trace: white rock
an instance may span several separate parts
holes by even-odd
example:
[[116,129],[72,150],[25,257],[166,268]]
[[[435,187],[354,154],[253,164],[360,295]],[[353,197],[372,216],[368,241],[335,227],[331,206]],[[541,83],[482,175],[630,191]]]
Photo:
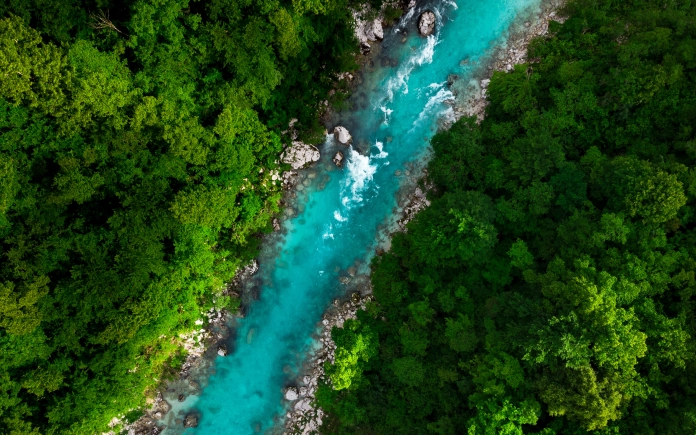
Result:
[[315,146],[302,143],[298,141],[294,141],[291,146],[284,151],[281,158],[284,163],[290,164],[293,169],[299,169],[319,160],[320,156],[319,150]]
[[408,4],[407,9],[411,9],[415,7],[416,5],[416,0],[410,0]]
[[419,18],[418,25],[419,33],[423,36],[428,36],[432,34],[435,28],[436,18],[435,14],[431,11],[426,11],[421,14]]
[[346,128],[341,126],[337,126],[334,130],[334,137],[341,143],[345,145],[349,144],[352,140],[352,137],[349,132]]
[[299,396],[298,391],[295,387],[290,387],[286,389],[285,394],[285,399],[291,401],[297,400]]
[[311,409],[311,407],[309,401],[310,400],[304,399],[295,404],[294,408],[299,411],[303,411],[305,412]]
[[344,156],[342,152],[341,151],[337,151],[332,160],[337,167],[341,167],[344,159]]
[[376,40],[383,40],[384,36],[384,34],[381,20],[376,18],[373,22],[372,28],[372,32]]
[[368,21],[363,20],[358,13],[354,13],[356,37],[360,43],[373,42],[382,40],[384,36],[381,17]]

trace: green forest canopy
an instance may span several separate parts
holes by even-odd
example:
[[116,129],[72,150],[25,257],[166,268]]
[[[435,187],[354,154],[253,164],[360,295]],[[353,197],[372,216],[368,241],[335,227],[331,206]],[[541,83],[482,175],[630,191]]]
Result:
[[194,321],[212,305],[235,307],[238,302],[221,299],[221,293],[239,266],[256,255],[257,237],[277,210],[281,187],[271,179],[282,146],[280,132],[293,117],[308,137],[318,130],[317,111],[331,88],[335,73],[354,68],[355,42],[350,11],[364,2],[357,0],[7,0],[0,3],[0,434],[89,434],[103,432],[111,418],[143,405],[146,391],[156,385],[178,350],[172,334],[194,328]]
[[331,385],[320,388],[319,403],[329,414],[323,433],[358,434],[584,434],[696,434],[696,81],[696,2],[673,0],[574,0],[564,8],[565,23],[551,23],[549,36],[531,43],[528,62],[507,73],[495,73],[488,89],[489,107],[482,123],[464,118],[432,140],[435,156],[428,169],[434,185],[432,204],[409,224],[407,233],[394,235],[391,251],[375,259],[372,278],[376,302],[332,334],[337,344],[336,363],[326,367]]

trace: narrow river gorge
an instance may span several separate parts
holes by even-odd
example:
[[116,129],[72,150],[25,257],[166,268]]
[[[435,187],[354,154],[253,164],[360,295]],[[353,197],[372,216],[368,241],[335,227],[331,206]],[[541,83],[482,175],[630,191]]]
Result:
[[[540,0],[439,0],[421,2],[385,32],[383,43],[373,48],[372,61],[359,72],[347,110],[330,116],[327,127],[331,132],[336,125],[346,126],[354,139],[350,147],[340,144],[330,134],[321,148],[321,160],[309,168],[300,171],[293,208],[284,215],[281,231],[266,240],[259,262],[259,270],[247,285],[246,297],[252,299],[243,318],[234,320],[229,356],[216,358],[212,370],[194,381],[202,387],[181,402],[169,400],[174,407],[159,423],[166,426],[165,433],[181,433],[183,415],[194,412],[199,416],[198,427],[185,429],[185,433],[198,435],[272,433],[283,432],[287,409],[294,404],[284,399],[284,390],[289,384],[301,387],[308,357],[320,347],[317,338],[323,314],[336,298],[346,299],[351,292],[368,292],[370,259],[381,244],[388,243],[388,233],[401,213],[405,197],[414,187],[428,158],[430,139],[441,125],[456,116],[452,107],[454,96],[447,83],[449,75],[456,74],[461,84],[471,82],[493,50],[505,42],[512,24],[539,13]],[[437,19],[435,33],[426,38],[420,36],[416,28],[418,16],[426,9],[435,12]],[[330,161],[338,150],[346,156],[343,168],[338,168]]]

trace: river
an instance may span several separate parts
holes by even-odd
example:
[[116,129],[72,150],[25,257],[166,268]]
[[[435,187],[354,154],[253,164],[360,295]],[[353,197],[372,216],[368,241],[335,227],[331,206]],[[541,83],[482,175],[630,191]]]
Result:
[[[372,64],[365,67],[356,79],[359,83],[348,101],[350,108],[334,116],[332,123],[346,126],[354,137],[351,148],[335,143],[330,135],[321,147],[322,159],[312,167],[303,171],[295,206],[298,213],[283,220],[283,237],[269,238],[260,259],[260,269],[255,278],[259,298],[249,305],[245,318],[237,321],[230,356],[216,358],[214,374],[200,383],[204,386],[201,393],[175,405],[168,418],[166,433],[181,432],[180,416],[195,409],[200,416],[199,427],[186,429],[185,433],[194,435],[271,433],[281,430],[287,402],[283,397],[283,388],[300,374],[305,357],[314,347],[313,335],[323,314],[334,298],[345,296],[348,287],[369,272],[369,263],[380,235],[398,208],[397,195],[420,174],[418,163],[427,160],[429,140],[437,130],[438,121],[453,117],[452,108],[444,102],[453,98],[446,84],[448,74],[458,74],[461,80],[469,80],[485,57],[495,45],[503,42],[508,29],[515,18],[538,7],[539,0],[441,0],[421,2],[393,27],[385,29],[385,37]],[[418,15],[425,9],[434,10],[438,19],[435,34],[426,38],[420,37],[415,27]],[[335,168],[330,159],[337,150],[343,150],[347,160],[343,169]],[[178,414],[179,424],[172,423]]]

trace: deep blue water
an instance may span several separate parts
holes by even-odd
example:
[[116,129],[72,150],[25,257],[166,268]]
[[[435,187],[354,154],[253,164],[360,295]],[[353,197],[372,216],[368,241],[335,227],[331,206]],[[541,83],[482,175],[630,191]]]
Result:
[[[260,297],[250,305],[246,317],[238,322],[233,352],[228,357],[216,359],[216,369],[200,396],[187,399],[181,406],[186,411],[194,409],[202,415],[198,428],[185,430],[190,435],[249,434],[272,431],[281,425],[284,409],[283,390],[287,382],[297,376],[305,356],[312,345],[312,335],[331,301],[346,291],[339,279],[351,266],[366,272],[379,232],[397,205],[397,193],[407,178],[408,163],[424,159],[428,151],[428,141],[436,131],[438,119],[452,116],[451,108],[442,102],[453,97],[446,86],[447,74],[458,73],[463,80],[470,78],[476,62],[502,38],[516,16],[529,8],[537,7],[539,0],[442,0],[422,3],[397,26],[386,29],[380,55],[363,73],[361,82],[350,101],[351,109],[339,115],[339,122],[352,132],[355,149],[336,144],[330,136],[322,148],[322,160],[304,173],[308,186],[298,193],[298,215],[283,222],[288,235],[265,250],[275,252],[259,265]],[[416,18],[423,9],[432,9],[438,16],[436,34],[427,38],[419,37],[415,28]],[[344,150],[348,161],[343,169],[334,169],[330,162],[335,150]]]

